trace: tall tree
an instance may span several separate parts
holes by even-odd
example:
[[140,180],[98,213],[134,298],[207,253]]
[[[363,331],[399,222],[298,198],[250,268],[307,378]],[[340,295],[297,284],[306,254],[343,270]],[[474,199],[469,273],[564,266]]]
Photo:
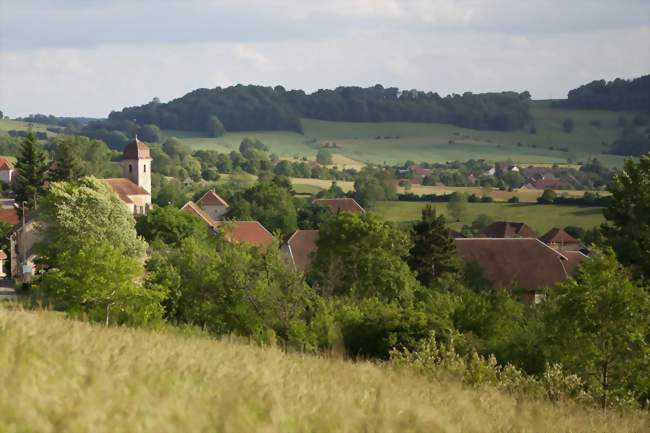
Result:
[[454,221],[460,221],[464,215],[467,209],[468,203],[468,199],[467,195],[462,193],[455,192],[449,195],[449,199],[447,204],[448,214],[452,217]]
[[611,204],[604,212],[607,223],[601,228],[623,264],[631,266],[637,275],[650,279],[650,154],[643,156],[636,162],[632,159],[625,161],[624,170],[615,176],[614,181],[610,187],[612,198]]
[[650,393],[646,377],[650,377],[648,358],[650,354],[650,296],[645,289],[632,283],[611,250],[603,251],[595,250],[578,270],[576,276],[550,289],[542,306],[547,348],[551,359],[559,362],[582,377],[600,396],[603,407],[607,407],[611,394],[623,397],[631,390],[638,397]]
[[46,156],[41,145],[36,139],[33,133],[30,132],[26,135],[21,144],[16,164],[17,175],[14,190],[16,194],[16,202],[21,204],[24,202],[30,208],[35,208],[37,204],[38,198],[43,192],[44,183],[46,178],[47,166]]
[[458,265],[453,241],[445,224],[444,216],[438,216],[435,209],[431,205],[427,205],[422,211],[422,219],[414,225],[411,231],[411,237],[413,244],[409,252],[408,261],[410,267],[416,274],[416,279],[429,288],[435,280],[444,274],[458,271]]
[[79,150],[72,141],[64,140],[59,143],[56,155],[52,169],[50,172],[50,178],[55,181],[75,181],[84,175],[83,162],[79,154]]

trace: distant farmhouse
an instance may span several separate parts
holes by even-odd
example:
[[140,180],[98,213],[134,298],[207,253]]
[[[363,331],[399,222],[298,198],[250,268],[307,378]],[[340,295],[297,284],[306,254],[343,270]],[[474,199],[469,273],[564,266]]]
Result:
[[339,214],[344,212],[351,213],[365,214],[365,209],[360,205],[352,198],[335,198],[333,199],[318,199],[314,200],[314,203],[328,208],[335,214]]

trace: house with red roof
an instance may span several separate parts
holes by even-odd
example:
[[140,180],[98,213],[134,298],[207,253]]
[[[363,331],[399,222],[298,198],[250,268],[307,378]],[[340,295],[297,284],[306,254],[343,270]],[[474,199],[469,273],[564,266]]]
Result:
[[576,239],[561,228],[553,228],[539,238],[542,242],[559,251],[579,251],[582,247],[581,242]]
[[209,190],[195,203],[213,219],[213,220],[217,221],[223,217],[227,213],[229,209],[228,203],[213,190]]
[[335,198],[333,199],[318,199],[314,200],[314,203],[329,208],[334,214],[338,214],[346,212],[349,213],[354,213],[365,214],[365,209],[361,206],[352,198]]
[[488,238],[537,238],[537,233],[530,227],[524,223],[518,222],[497,221],[490,224],[480,231],[477,237]]
[[578,252],[560,252],[552,248],[535,238],[466,238],[454,240],[457,252],[461,259],[467,263],[472,263],[478,266],[486,282],[493,288],[509,289],[527,304],[533,304],[539,302],[543,297],[543,289],[547,287],[561,282],[573,276],[578,266],[588,257]]
[[282,246],[281,249],[289,265],[296,271],[304,273],[309,269],[317,250],[317,244],[319,237],[319,230],[296,230],[285,242]]
[[6,158],[0,158],[0,182],[7,184],[11,183],[15,172],[13,164]]
[[273,236],[262,224],[257,221],[216,221],[204,210],[195,202],[189,201],[180,209],[186,212],[194,215],[201,219],[209,228],[215,232],[222,232],[226,240],[237,243],[242,242],[251,244],[260,247],[269,247],[273,242]]

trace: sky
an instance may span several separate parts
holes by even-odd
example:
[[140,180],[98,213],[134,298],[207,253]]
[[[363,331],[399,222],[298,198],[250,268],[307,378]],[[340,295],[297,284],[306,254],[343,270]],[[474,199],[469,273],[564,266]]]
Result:
[[571,89],[595,79],[631,78],[650,73],[650,0],[207,0],[0,0],[0,110],[12,118],[37,113],[71,116],[106,117],[110,111],[145,103],[158,96],[164,103],[197,88],[223,87],[240,83],[276,86],[311,91],[345,85],[373,86],[378,85],[447,93],[529,90],[535,99],[562,98]]

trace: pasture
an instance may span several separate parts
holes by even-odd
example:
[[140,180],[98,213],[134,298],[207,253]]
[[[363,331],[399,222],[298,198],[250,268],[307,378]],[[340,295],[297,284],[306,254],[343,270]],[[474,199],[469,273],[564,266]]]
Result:
[[[224,152],[238,149],[239,144],[244,137],[258,138],[269,146],[272,152],[282,157],[305,157],[313,159],[320,145],[337,146],[331,149],[335,156],[334,162],[341,167],[361,167],[364,163],[399,164],[407,160],[432,162],[463,161],[470,159],[503,160],[509,159],[520,164],[540,164],[567,163],[569,159],[580,163],[596,156],[608,166],[621,166],[623,157],[606,154],[610,144],[619,136],[618,119],[622,117],[631,120],[633,114],[594,110],[567,110],[550,108],[550,101],[532,101],[531,112],[534,119],[535,133],[531,133],[529,129],[508,132],[475,130],[443,124],[396,122],[370,123],[334,122],[309,119],[302,119],[304,134],[284,131],[259,131],[228,133],[220,138],[208,138],[196,133],[181,131],[165,131],[165,136],[176,136],[184,140],[194,149],[212,149]],[[564,133],[562,123],[567,118],[573,119],[575,126],[571,133]]]
[[13,130],[20,131],[26,131],[30,129],[35,132],[46,132],[51,135],[55,135],[54,133],[47,131],[47,128],[54,125],[48,125],[36,123],[31,123],[20,121],[8,119],[0,119],[0,134],[5,134],[9,131]]
[[231,433],[294,432],[408,432],[413,433],[436,432],[609,432],[648,431],[649,421],[645,414],[634,412],[603,411],[580,407],[570,402],[555,404],[510,396],[490,387],[470,388],[450,380],[432,380],[407,370],[379,363],[346,361],[338,357],[288,354],[274,347],[262,348],[227,340],[219,341],[197,331],[166,328],[158,331],[94,325],[69,319],[47,312],[12,311],[0,306],[0,357],[3,367],[0,372],[0,432],[123,432],[138,433],[227,432]]
[[[500,203],[468,203],[461,217],[461,221],[449,222],[451,229],[460,230],[464,224],[470,225],[479,214],[485,214],[496,220],[524,222],[537,231],[540,236],[553,227],[565,227],[569,225],[573,225],[588,229],[598,226],[605,220],[602,212],[602,208],[558,205],[543,205],[523,203],[518,204]],[[377,203],[368,210],[387,220],[401,223],[419,220],[421,216],[421,209],[429,203],[423,202],[407,202],[388,201]],[[431,203],[438,213],[447,216],[447,203]]]

